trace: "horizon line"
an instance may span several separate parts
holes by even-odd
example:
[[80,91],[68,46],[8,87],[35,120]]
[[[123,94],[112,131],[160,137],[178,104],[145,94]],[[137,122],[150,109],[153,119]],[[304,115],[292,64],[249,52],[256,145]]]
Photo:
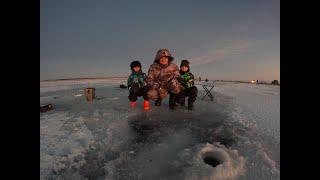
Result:
[[[76,80],[85,80],[102,79],[119,78],[129,78],[126,76],[109,76],[107,77],[86,77],[70,78],[66,78],[52,79],[40,80],[40,82],[55,81],[59,81]],[[219,81],[240,82],[250,82],[254,80],[233,80],[221,79],[217,79],[205,78],[201,81],[205,81],[205,79],[208,79],[210,81]],[[271,82],[274,80],[260,80],[261,83],[270,81]],[[199,81],[198,78],[195,78],[196,81]],[[280,79],[274,79],[277,80],[280,82]],[[255,79],[254,81],[256,81]]]

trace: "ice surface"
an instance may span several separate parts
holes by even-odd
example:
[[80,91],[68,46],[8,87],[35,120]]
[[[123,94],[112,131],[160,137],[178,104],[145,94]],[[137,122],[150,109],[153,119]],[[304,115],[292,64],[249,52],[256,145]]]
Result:
[[257,125],[260,132],[272,136],[276,138],[280,141],[280,86],[276,86],[261,84],[237,83],[224,83],[220,82],[215,85],[215,92],[220,93],[224,95],[229,96],[233,98],[233,105],[235,108],[232,113],[235,119],[239,120],[248,125]]
[[[141,98],[138,102],[138,107],[130,108],[128,101],[128,90],[118,88],[126,79],[41,82],[40,97],[40,104],[53,104],[54,110],[40,114],[40,179],[280,179],[280,86],[217,82],[213,90],[214,101],[197,99],[193,112],[180,107],[175,111],[170,111],[168,107],[168,97],[159,108],[152,105],[150,111],[143,111]],[[97,98],[92,102],[87,102],[82,90],[87,87],[95,87]],[[214,167],[204,161],[205,157],[220,163]],[[202,87],[198,84],[199,96],[204,94]]]

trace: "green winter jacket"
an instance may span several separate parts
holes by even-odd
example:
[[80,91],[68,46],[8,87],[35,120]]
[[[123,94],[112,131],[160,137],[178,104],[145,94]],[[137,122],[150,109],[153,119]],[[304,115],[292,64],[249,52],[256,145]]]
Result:
[[191,72],[187,72],[183,73],[179,72],[181,73],[181,81],[180,79],[182,86],[186,89],[187,89],[194,86],[194,76]]
[[147,76],[146,75],[146,74],[140,71],[141,72],[136,73],[138,72],[132,72],[130,76],[128,77],[127,84],[128,88],[130,89],[132,86],[137,84],[139,87],[140,88],[146,85],[146,82],[145,81]]

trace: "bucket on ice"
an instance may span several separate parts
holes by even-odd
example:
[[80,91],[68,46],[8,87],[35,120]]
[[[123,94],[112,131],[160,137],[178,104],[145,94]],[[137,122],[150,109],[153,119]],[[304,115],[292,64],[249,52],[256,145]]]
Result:
[[85,90],[86,100],[88,101],[92,101],[95,97],[95,88],[86,88]]

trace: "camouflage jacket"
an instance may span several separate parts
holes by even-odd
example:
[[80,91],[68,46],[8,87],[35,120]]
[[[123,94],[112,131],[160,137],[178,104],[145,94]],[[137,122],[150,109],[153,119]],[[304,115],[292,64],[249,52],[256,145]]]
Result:
[[181,73],[180,80],[181,83],[184,88],[187,89],[194,86],[194,76],[191,72],[187,72],[185,73]]
[[139,89],[140,88],[146,85],[146,81],[145,81],[147,76],[146,75],[145,73],[141,72],[135,73],[137,72],[132,72],[130,76],[129,76],[127,81],[127,85],[129,89],[133,86],[136,85],[138,85]]
[[[152,64],[149,69],[148,74],[146,81],[148,86],[153,89],[159,89],[160,87],[165,89],[168,90],[171,88],[176,88],[174,87],[168,87],[170,82],[175,79],[179,78],[180,75],[178,66],[175,64],[170,62],[167,66],[160,65],[160,64],[155,62],[155,63]],[[176,86],[178,85],[173,85]]]

